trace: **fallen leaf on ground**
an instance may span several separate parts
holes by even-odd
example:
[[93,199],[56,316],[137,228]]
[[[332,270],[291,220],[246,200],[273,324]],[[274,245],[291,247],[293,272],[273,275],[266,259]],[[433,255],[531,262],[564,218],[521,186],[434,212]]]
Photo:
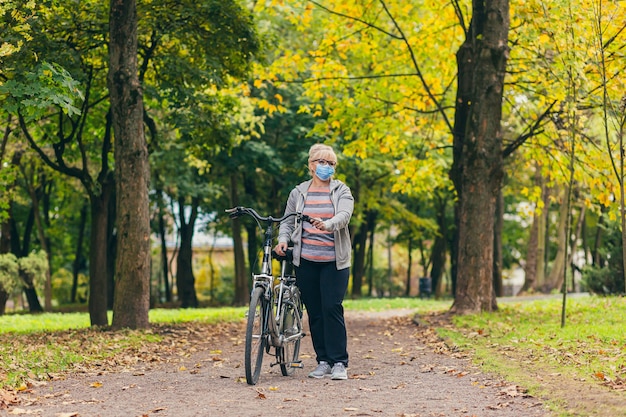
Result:
[[499,403],[496,405],[488,405],[487,408],[490,409],[495,410],[504,408],[509,406],[510,404],[507,402],[503,402],[505,403]]
[[515,397],[525,395],[525,391],[523,388],[519,387],[516,385],[511,385],[504,388],[504,389],[500,391],[500,394],[505,395],[511,397]]
[[15,394],[9,391],[3,390],[5,389],[0,389],[0,410],[3,409],[8,408],[9,405],[14,405],[19,403],[19,400]]

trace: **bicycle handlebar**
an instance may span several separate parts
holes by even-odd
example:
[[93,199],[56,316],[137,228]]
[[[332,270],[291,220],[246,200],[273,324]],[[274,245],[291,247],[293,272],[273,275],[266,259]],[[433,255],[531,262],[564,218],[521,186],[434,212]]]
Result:
[[233,219],[240,217],[247,214],[256,219],[263,222],[268,222],[279,223],[288,218],[292,216],[297,216],[298,221],[304,220],[310,222],[311,218],[307,215],[300,213],[294,212],[288,213],[280,217],[276,218],[272,216],[262,216],[257,213],[254,209],[240,206],[225,210],[225,212],[229,213],[229,217]]

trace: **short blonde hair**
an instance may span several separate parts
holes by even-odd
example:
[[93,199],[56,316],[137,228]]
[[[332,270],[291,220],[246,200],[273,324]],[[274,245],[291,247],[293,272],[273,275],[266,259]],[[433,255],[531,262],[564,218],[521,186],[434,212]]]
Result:
[[337,157],[332,147],[324,144],[315,144],[310,148],[309,153],[308,162],[310,163],[315,160],[319,159],[323,159],[329,161],[337,163]]

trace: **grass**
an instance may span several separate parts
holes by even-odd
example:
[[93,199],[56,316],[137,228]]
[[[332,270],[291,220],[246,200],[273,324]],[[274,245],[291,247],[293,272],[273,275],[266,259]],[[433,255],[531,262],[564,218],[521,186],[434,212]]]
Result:
[[522,359],[544,362],[559,371],[567,370],[572,372],[579,378],[594,378],[608,382],[626,378],[626,336],[623,323],[626,316],[626,298],[606,297],[588,297],[567,300],[565,326],[561,327],[561,315],[562,301],[557,299],[508,304],[500,303],[498,312],[454,317],[453,322],[460,331],[443,331],[442,334],[453,339],[459,346],[476,350],[481,356],[488,357],[491,351],[514,351]]
[[[74,313],[45,313],[32,315],[28,314],[13,314],[0,316],[0,333],[25,334],[36,332],[50,332],[74,329],[85,329],[90,327],[89,314],[82,312]],[[215,323],[240,320],[244,317],[248,307],[223,307],[219,308],[179,309],[165,309],[157,308],[149,311],[150,323],[178,323],[197,322],[211,324]],[[439,301],[427,299],[411,298],[376,298],[372,299],[345,300],[344,305],[347,310],[378,311],[389,309],[411,309],[417,312],[444,311],[450,307],[451,301]],[[113,319],[109,311],[109,323]]]
[[[35,332],[51,332],[75,329],[86,329],[90,327],[90,321],[88,313],[44,313],[32,315],[26,314],[16,314],[0,316],[0,334],[10,333],[15,334],[27,334]],[[169,323],[202,322],[208,324],[238,320],[244,317],[246,308],[222,307],[224,308],[178,309],[152,309],[149,313],[150,323]],[[112,322],[112,313],[109,311],[109,322]]]
[[[569,416],[626,415],[626,338],[623,319],[626,315],[626,297],[591,297],[567,299],[565,325],[561,326],[562,299],[553,299],[499,304],[499,311],[495,312],[453,317],[453,328],[438,328],[439,334],[463,350],[472,351],[474,360],[483,370],[495,373],[526,388],[533,396],[547,398],[546,403],[558,416]],[[612,389],[602,389],[601,384]]]

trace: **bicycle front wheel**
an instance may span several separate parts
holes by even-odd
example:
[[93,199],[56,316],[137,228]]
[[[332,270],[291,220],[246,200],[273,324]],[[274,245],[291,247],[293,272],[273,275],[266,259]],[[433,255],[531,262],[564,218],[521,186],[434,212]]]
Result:
[[[299,367],[299,354],[301,341],[301,337],[297,337],[290,341],[283,343],[283,347],[276,347],[276,354],[281,370],[282,376],[288,376],[293,374],[295,369]],[[281,329],[281,333],[284,338],[288,338],[301,333],[301,321],[297,311],[292,304],[287,303],[282,307],[284,308]]]
[[265,302],[263,296],[265,290],[261,287],[256,287],[252,293],[248,312],[245,343],[245,366],[246,380],[249,385],[254,385],[257,383],[261,370],[264,352],[267,343],[267,339],[265,330],[265,323],[264,310]]

